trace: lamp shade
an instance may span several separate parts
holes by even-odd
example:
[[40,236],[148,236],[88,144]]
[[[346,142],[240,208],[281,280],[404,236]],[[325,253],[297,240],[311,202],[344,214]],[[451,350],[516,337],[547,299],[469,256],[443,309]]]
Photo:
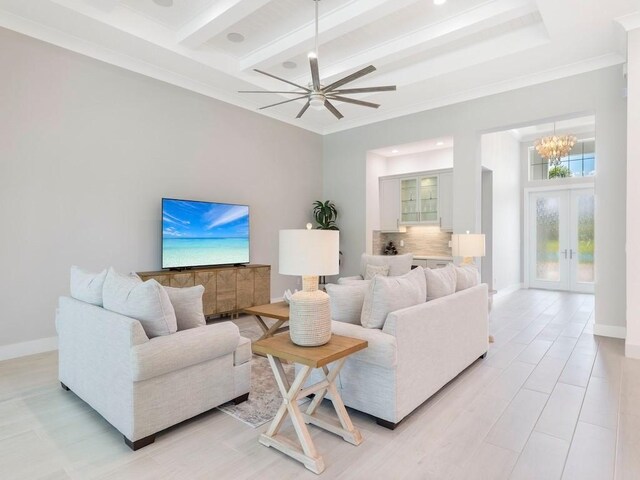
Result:
[[460,257],[481,257],[485,256],[485,234],[471,234],[468,233],[464,234],[452,234],[452,255]]
[[334,275],[339,273],[339,232],[335,230],[313,230],[293,229],[291,230],[280,230],[279,235],[279,273],[286,275],[317,276]]

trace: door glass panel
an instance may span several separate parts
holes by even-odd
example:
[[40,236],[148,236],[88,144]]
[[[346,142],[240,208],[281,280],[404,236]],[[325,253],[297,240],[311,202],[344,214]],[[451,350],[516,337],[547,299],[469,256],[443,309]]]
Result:
[[559,203],[557,198],[551,197],[537,197],[536,203],[536,278],[540,280],[553,281],[560,281],[559,221]]
[[577,281],[581,283],[594,282],[594,196],[590,194],[579,196],[577,201],[578,205],[577,220],[578,230],[577,234],[578,240],[577,250],[578,248],[577,269]]
[[402,222],[415,222],[419,221],[418,202],[418,198],[417,179],[409,179],[405,180],[402,180],[401,185],[402,214]]
[[437,177],[423,177],[420,181],[420,220],[423,222],[428,221],[432,221],[434,222],[438,220],[438,210],[437,199],[438,195],[437,182]]

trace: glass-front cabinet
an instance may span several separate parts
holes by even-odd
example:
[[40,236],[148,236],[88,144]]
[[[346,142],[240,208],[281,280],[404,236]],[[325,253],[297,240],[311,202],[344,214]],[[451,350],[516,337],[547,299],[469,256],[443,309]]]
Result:
[[438,223],[438,175],[433,176],[428,176],[403,179],[401,182],[401,200],[402,206],[401,219],[401,223],[411,224],[414,223]]

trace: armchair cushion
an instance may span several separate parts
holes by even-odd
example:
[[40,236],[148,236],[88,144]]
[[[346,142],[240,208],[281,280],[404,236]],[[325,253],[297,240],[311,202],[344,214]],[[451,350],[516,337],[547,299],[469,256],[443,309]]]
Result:
[[155,280],[142,281],[137,275],[123,275],[110,268],[107,273],[104,284],[103,293],[104,308],[108,310],[139,320],[149,338],[175,333],[177,329],[177,323],[174,309],[164,288]]
[[139,381],[149,379],[234,352],[240,341],[240,334],[237,326],[231,322],[225,322],[191,329],[178,332],[171,335],[157,337],[146,343],[133,347],[131,354],[133,381]]

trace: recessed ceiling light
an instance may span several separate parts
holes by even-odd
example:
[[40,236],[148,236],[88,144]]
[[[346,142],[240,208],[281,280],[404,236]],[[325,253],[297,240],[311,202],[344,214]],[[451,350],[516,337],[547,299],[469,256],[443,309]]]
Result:
[[442,4],[446,3],[446,0],[433,0],[434,5],[442,5]]
[[395,149],[394,149],[390,152],[392,153],[396,154],[394,153],[399,153],[399,150]]
[[295,62],[291,61],[286,61],[284,62],[283,62],[282,66],[287,69],[294,69],[298,66],[297,65]]
[[444,142],[443,141],[439,141],[435,144],[438,146],[440,146],[444,145]]
[[227,35],[227,39],[232,42],[235,43],[239,43],[243,42],[246,38],[241,34],[236,32],[232,32],[228,34]]
[[165,7],[169,7],[173,6],[173,0],[153,0],[153,2],[159,6]]

